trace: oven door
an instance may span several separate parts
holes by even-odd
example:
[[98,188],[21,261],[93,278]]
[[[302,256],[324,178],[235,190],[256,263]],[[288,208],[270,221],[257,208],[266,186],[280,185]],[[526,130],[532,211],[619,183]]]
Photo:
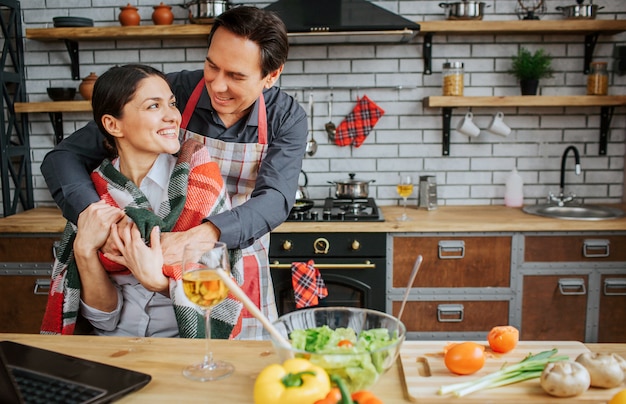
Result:
[[[385,258],[375,258],[367,260],[348,258],[322,258],[316,257],[314,261],[328,290],[328,297],[319,300],[319,306],[342,306],[374,309],[385,312]],[[281,262],[275,261],[270,265],[278,313],[280,315],[296,310],[291,272],[291,264],[284,258]]]

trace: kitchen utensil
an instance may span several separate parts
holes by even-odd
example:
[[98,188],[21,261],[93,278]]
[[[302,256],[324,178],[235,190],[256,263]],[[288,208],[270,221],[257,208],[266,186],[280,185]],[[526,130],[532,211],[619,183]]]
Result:
[[[400,360],[402,368],[400,373],[404,380],[401,384],[406,388],[405,393],[411,402],[438,402],[445,403],[458,401],[464,404],[475,404],[491,402],[514,403],[556,403],[563,402],[562,398],[551,397],[541,389],[539,379],[535,379],[496,388],[479,391],[460,398],[449,396],[442,396],[437,394],[439,386],[473,380],[499,370],[503,366],[518,363],[530,353],[534,354],[556,348],[559,355],[566,355],[574,359],[581,353],[589,352],[588,348],[582,343],[577,341],[520,341],[515,349],[505,354],[492,354],[488,348],[488,357],[483,368],[474,374],[460,377],[452,373],[445,367],[443,349],[451,340],[442,341],[405,341],[400,350]],[[612,389],[591,388],[582,394],[578,396],[565,399],[569,404],[606,402],[624,386]]]
[[88,18],[80,17],[53,17],[53,23],[54,27],[90,27],[94,25],[93,20]]
[[504,122],[504,116],[503,112],[498,111],[494,116],[487,129],[491,133],[505,137],[509,135],[511,131],[510,127]]
[[309,111],[310,125],[309,129],[311,137],[309,141],[307,142],[306,147],[306,152],[309,156],[313,156],[316,152],[318,147],[316,140],[314,139],[313,118],[314,113],[313,98],[313,93],[311,93],[309,99]]
[[440,7],[444,8],[447,20],[482,20],[484,13],[484,7],[491,7],[483,2],[468,0],[463,0],[463,1],[451,3],[439,3]]
[[298,188],[296,192],[296,200],[305,199],[309,199],[307,187],[308,183],[308,177],[306,173],[302,169],[301,172],[301,176],[303,176],[304,180],[304,184],[300,186],[300,182],[298,182]]
[[328,104],[328,108],[329,120],[325,125],[325,128],[330,140],[334,141],[335,136],[336,132],[336,126],[332,121],[332,107],[333,95],[331,92],[330,97],[330,99]]
[[290,342],[285,338],[282,335],[263,313],[260,311],[256,305],[239,286],[229,275],[227,272],[222,269],[217,269],[216,272],[220,278],[224,283],[231,293],[237,297],[254,317],[258,319],[266,330],[271,334],[273,341],[274,341],[284,347],[291,347]]
[[292,208],[292,212],[304,212],[309,210],[314,206],[314,202],[313,200],[307,199],[301,198],[303,199],[296,199],[296,200]]
[[557,6],[556,10],[562,12],[566,19],[596,19],[597,11],[602,9],[605,7],[591,4],[582,4],[582,1],[577,4],[568,6]]
[[432,210],[437,209],[437,194],[436,177],[433,175],[426,175],[420,176],[419,189],[419,207],[425,208],[428,210]]
[[200,24],[212,24],[217,16],[221,14],[232,7],[229,1],[217,0],[194,0],[180,5],[179,6],[189,10],[189,19],[191,23]]
[[480,133],[480,129],[473,121],[473,112],[467,112],[463,118],[459,122],[456,128],[458,132],[467,136],[474,137],[478,136]]
[[351,199],[368,198],[368,193],[369,183],[376,181],[374,180],[370,180],[366,181],[357,179],[355,179],[355,173],[350,173],[349,175],[350,179],[346,181],[329,181],[327,182],[336,186],[336,197],[342,199]]
[[418,256],[414,264],[414,266],[410,275],[408,284],[407,284],[405,292],[403,297],[401,306],[396,319],[400,320],[404,311],[406,304],[410,291],[420,267],[423,260],[422,254]]
[[517,5],[515,10],[517,14],[519,19],[524,20],[539,20],[539,15],[545,14],[546,8],[543,0],[517,0],[518,5]]
[[60,87],[48,87],[47,92],[48,96],[54,101],[66,101],[73,100],[75,96],[76,92],[76,88],[68,87],[70,88]]

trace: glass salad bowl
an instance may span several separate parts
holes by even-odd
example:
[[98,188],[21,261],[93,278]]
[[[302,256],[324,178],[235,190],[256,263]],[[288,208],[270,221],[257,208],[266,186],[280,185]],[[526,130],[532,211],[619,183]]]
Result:
[[383,312],[367,309],[344,307],[319,307],[294,311],[280,317],[273,323],[282,336],[291,342],[291,346],[285,346],[272,337],[272,342],[281,361],[294,357],[302,357],[323,368],[331,375],[336,375],[344,381],[351,392],[366,389],[374,385],[396,360],[406,334],[405,325],[396,318]]

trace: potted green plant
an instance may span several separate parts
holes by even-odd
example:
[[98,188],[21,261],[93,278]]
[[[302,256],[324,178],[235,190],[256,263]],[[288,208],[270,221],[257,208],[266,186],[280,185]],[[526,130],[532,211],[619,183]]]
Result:
[[539,79],[552,77],[553,71],[551,66],[552,58],[550,54],[546,53],[544,49],[539,49],[533,53],[527,49],[521,47],[517,55],[512,57],[512,67],[507,71],[519,80],[522,95],[536,95]]

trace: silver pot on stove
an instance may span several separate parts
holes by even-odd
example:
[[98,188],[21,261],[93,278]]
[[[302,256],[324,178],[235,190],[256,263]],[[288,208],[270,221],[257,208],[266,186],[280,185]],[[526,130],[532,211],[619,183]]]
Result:
[[328,181],[328,183],[335,185],[336,189],[335,192],[335,196],[340,199],[358,199],[367,198],[369,194],[369,183],[375,182],[375,180],[365,180],[355,179],[355,173],[349,173],[349,179],[344,181]]

